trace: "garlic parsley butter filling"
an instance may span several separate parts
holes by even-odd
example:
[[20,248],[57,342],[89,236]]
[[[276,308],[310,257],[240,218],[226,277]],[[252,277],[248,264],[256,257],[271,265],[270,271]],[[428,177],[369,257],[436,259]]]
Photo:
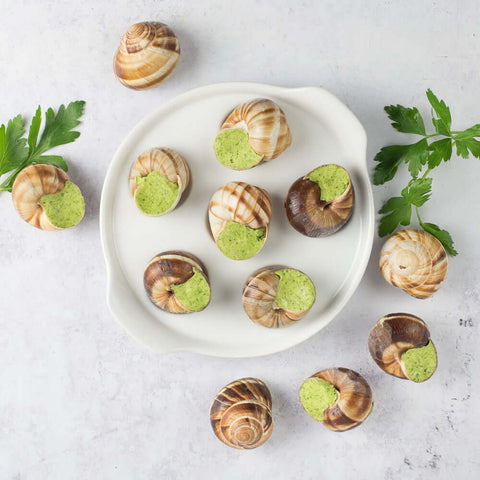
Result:
[[176,183],[172,182],[162,175],[157,171],[153,171],[144,177],[137,177],[136,181],[139,186],[135,194],[135,201],[138,208],[143,212],[150,215],[158,215],[165,212],[170,209],[177,199],[179,192],[179,187]]
[[409,378],[415,382],[423,382],[432,376],[437,366],[437,357],[435,348],[431,340],[430,340],[426,346],[417,348],[410,349],[403,353],[402,358]]
[[323,379],[317,378],[308,378],[302,385],[299,392],[300,400],[306,412],[313,418],[318,421],[324,421],[324,411],[336,403],[338,396],[338,392],[332,384]]
[[219,235],[217,240],[217,244],[220,250],[228,257],[235,260],[241,260],[250,258],[260,251],[264,244],[266,239],[266,227],[254,229],[234,221],[229,221],[226,226]]
[[294,312],[303,312],[309,309],[315,301],[315,288],[311,280],[304,274],[298,270],[290,269],[281,269],[274,272],[280,278],[277,291],[275,298],[275,303],[282,308]]
[[214,144],[214,150],[218,159],[224,166],[238,170],[248,169],[256,165],[261,161],[262,157],[254,151],[249,142],[249,136],[248,132],[242,129],[228,129],[220,132],[215,139]]
[[188,309],[195,312],[203,310],[208,304],[210,300],[210,287],[204,275],[200,271],[193,267],[194,274],[185,282],[181,284],[171,286],[171,289],[174,293],[177,299]]
[[345,192],[349,184],[349,177],[347,172],[341,167],[331,164],[333,165],[326,165],[319,167],[308,174],[306,178],[318,184],[320,188],[320,199],[325,202],[330,202],[339,197]]

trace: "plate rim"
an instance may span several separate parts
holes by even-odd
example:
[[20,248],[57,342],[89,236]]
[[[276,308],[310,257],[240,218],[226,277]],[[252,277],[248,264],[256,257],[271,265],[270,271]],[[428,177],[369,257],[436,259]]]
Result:
[[[191,89],[164,102],[142,118],[127,134],[116,149],[106,173],[101,193],[99,219],[101,245],[106,265],[107,277],[106,302],[111,314],[127,333],[143,346],[156,353],[190,352],[224,358],[251,358],[273,354],[294,347],[315,335],[333,320],[341,311],[352,297],[364,275],[370,258],[373,244],[375,216],[372,186],[369,176],[366,156],[367,148],[367,137],[364,127],[350,109],[337,97],[326,89],[317,86],[283,87],[257,82],[220,82]],[[165,110],[169,110],[177,104],[184,104],[201,96],[223,93],[241,93],[242,90],[268,90],[273,94],[288,94],[299,95],[311,93],[320,94],[329,99],[351,122],[357,129],[357,135],[361,136],[363,165],[359,165],[359,170],[365,181],[366,204],[369,210],[362,216],[365,223],[365,230],[363,252],[354,273],[354,278],[340,300],[330,309],[328,321],[312,332],[308,331],[289,345],[270,348],[266,348],[265,352],[243,354],[236,352],[227,352],[220,349],[213,350],[202,342],[194,343],[185,337],[183,343],[181,334],[165,329],[162,348],[147,342],[148,334],[141,335],[122,320],[122,314],[128,314],[130,304],[122,298],[121,293],[124,287],[115,275],[120,275],[127,282],[118,260],[113,235],[113,228],[107,228],[113,225],[113,217],[108,218],[109,208],[114,206],[114,189],[108,186],[114,183],[116,167],[121,165],[119,157],[137,135],[155,118]]]

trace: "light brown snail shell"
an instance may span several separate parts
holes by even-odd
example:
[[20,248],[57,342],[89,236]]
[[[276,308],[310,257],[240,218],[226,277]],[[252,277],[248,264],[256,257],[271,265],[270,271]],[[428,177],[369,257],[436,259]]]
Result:
[[242,298],[243,307],[248,316],[255,323],[270,328],[277,328],[287,326],[294,323],[304,317],[311,307],[305,311],[299,312],[290,311],[279,306],[275,303],[275,298],[278,290],[279,278],[275,271],[282,269],[291,267],[279,266],[261,268],[252,274],[247,281],[243,291]]
[[307,175],[296,180],[290,188],[287,194],[285,202],[285,206],[287,218],[292,227],[304,235],[311,237],[322,237],[330,235],[336,232],[346,224],[351,217],[353,212],[354,200],[354,189],[349,175],[349,184],[346,190],[337,198],[329,202],[325,202],[320,199],[321,193],[319,184],[307,178]]
[[211,425],[216,436],[228,446],[240,449],[251,449],[262,445],[270,436],[273,430],[272,401],[269,389],[261,380],[254,378],[244,378],[232,382],[223,388],[217,395],[212,405],[210,412]]
[[162,176],[166,177],[169,181],[178,185],[178,194],[176,200],[169,209],[159,215],[163,215],[171,211],[176,207],[189,183],[190,179],[190,174],[188,166],[186,162],[180,154],[173,150],[168,148],[153,148],[139,155],[133,164],[129,176],[129,185],[131,194],[134,199],[137,191],[140,186],[136,179],[139,177],[144,177],[154,171],[158,171]]
[[314,374],[310,378],[319,378],[328,382],[334,386],[338,393],[337,402],[325,410],[323,424],[332,431],[345,431],[354,428],[363,422],[371,412],[373,407],[373,393],[368,383],[359,373],[347,368],[340,367],[323,370]]
[[406,313],[393,313],[385,316],[380,319],[371,330],[368,341],[368,345],[371,356],[380,368],[391,375],[405,379],[411,379],[409,376],[402,358],[403,353],[410,349],[424,347],[431,341],[429,329],[424,321],[414,315]]
[[205,268],[198,258],[189,253],[180,251],[167,251],[157,255],[150,261],[145,270],[144,275],[144,286],[149,298],[155,305],[161,309],[171,313],[192,313],[192,311],[185,307],[175,295],[171,288],[172,285],[183,284],[194,275],[194,268],[203,274],[208,282],[208,276]]
[[268,236],[268,227],[271,216],[271,198],[267,191],[261,188],[242,182],[229,182],[214,193],[209,204],[209,220],[211,231],[215,241],[216,241],[228,222],[233,221],[247,226],[253,229],[262,228],[266,228],[266,233]]
[[393,234],[384,244],[381,251],[379,264],[382,273],[387,282],[403,290],[411,296],[422,299],[428,298],[439,289],[447,274],[448,266],[447,254],[443,246],[434,236],[423,230],[406,229]]
[[15,208],[21,217],[27,222],[37,228],[45,230],[61,230],[62,228],[53,225],[49,220],[43,207],[40,202],[41,197],[48,194],[55,194],[61,192],[69,178],[66,172],[53,164],[44,164],[34,164],[22,169],[16,178],[12,188],[12,200]]
[[277,157],[290,146],[292,140],[290,130],[284,112],[276,103],[271,100],[263,98],[258,98],[238,106],[229,114],[221,126],[221,130],[230,129],[243,129],[247,131],[249,136],[249,142],[252,148],[257,154],[261,156],[263,161],[268,161]]
[[164,81],[174,70],[179,60],[180,54],[180,48],[178,40],[171,28],[161,22],[143,22],[132,25],[122,36],[119,47],[114,57],[114,72],[119,81],[127,87],[138,90],[147,89],[155,86]]

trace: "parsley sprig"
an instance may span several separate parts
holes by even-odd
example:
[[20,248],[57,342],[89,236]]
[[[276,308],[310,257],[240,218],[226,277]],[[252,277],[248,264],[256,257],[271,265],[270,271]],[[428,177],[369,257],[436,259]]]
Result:
[[19,114],[8,122],[6,127],[3,123],[0,127],[0,177],[7,175],[0,185],[0,191],[11,191],[15,178],[22,169],[29,165],[39,163],[51,163],[67,171],[69,167],[61,155],[43,155],[49,150],[57,146],[73,142],[81,134],[73,129],[80,124],[79,119],[83,113],[85,101],[76,101],[68,104],[68,106],[61,105],[56,113],[50,107],[45,114],[45,125],[41,136],[38,140],[42,118],[41,106],[38,107],[30,125],[28,136],[25,139],[25,119]]
[[419,209],[429,200],[432,192],[432,179],[429,175],[431,171],[442,163],[450,160],[455,146],[457,155],[467,159],[471,153],[476,158],[480,158],[480,141],[476,139],[480,136],[480,124],[475,125],[463,131],[455,131],[451,129],[452,120],[450,110],[443,100],[439,100],[429,88],[426,93],[429,102],[432,108],[432,123],[436,133],[427,134],[424,121],[417,108],[409,108],[399,105],[386,106],[385,110],[395,129],[403,133],[414,134],[424,137],[415,143],[404,145],[394,145],[383,147],[374,159],[377,163],[374,174],[374,184],[379,185],[392,180],[402,162],[406,163],[412,178],[401,192],[401,196],[390,198],[378,212],[384,215],[380,220],[379,235],[383,237],[391,233],[400,225],[406,226],[410,224],[412,209],[415,211],[419,224],[423,229],[436,237],[443,245],[448,253],[453,256],[457,255],[452,238],[449,232],[432,223],[427,223],[422,220]]

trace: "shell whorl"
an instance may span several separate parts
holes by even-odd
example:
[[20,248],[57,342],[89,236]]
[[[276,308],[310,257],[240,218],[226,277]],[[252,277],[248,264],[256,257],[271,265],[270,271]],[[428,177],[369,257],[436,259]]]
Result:
[[266,161],[274,159],[289,147],[292,140],[290,130],[284,112],[276,103],[269,99],[259,98],[240,105],[231,112],[222,124],[221,129],[238,128],[242,128],[248,131],[250,145],[257,154],[262,156],[262,160]]
[[139,155],[133,164],[129,176],[129,185],[131,194],[134,199],[137,191],[140,186],[136,179],[139,177],[144,177],[153,171],[157,171],[171,182],[178,184],[178,194],[175,201],[168,210],[161,214],[165,214],[174,209],[180,200],[183,193],[189,184],[190,178],[190,172],[187,164],[183,157],[174,150],[167,148],[160,148],[156,147],[149,150]]
[[368,345],[370,353],[373,359],[381,369],[392,375],[400,378],[409,379],[409,377],[402,358],[403,353],[412,348],[417,348],[424,347],[430,340],[430,333],[428,328],[424,321],[414,315],[406,313],[393,313],[385,316],[380,319],[371,330],[368,341]]
[[349,183],[347,189],[337,198],[329,202],[322,201],[320,198],[321,192],[318,184],[305,176],[296,180],[290,188],[287,194],[285,202],[285,206],[287,218],[294,229],[305,235],[311,237],[322,237],[330,235],[336,232],[346,224],[351,217],[353,210],[355,196],[353,185],[349,176]]
[[367,381],[358,373],[350,369],[340,367],[323,370],[314,374],[311,378],[317,377],[330,383],[334,386],[338,393],[338,397],[336,403],[324,411],[324,417],[323,424],[332,431],[345,431],[357,426],[367,418],[371,411],[373,404],[373,393]]
[[275,298],[278,290],[279,278],[275,272],[280,269],[289,267],[277,266],[275,267],[267,267],[260,269],[252,274],[247,281],[243,291],[242,298],[243,307],[248,316],[253,322],[268,328],[277,328],[287,326],[294,323],[302,318],[309,311],[295,312],[279,307],[275,302]]
[[22,218],[35,227],[45,230],[59,230],[60,228],[52,224],[48,219],[43,207],[39,202],[42,196],[49,194],[54,194],[62,191],[66,183],[69,179],[68,175],[60,168],[51,164],[34,164],[23,169],[16,178],[12,188],[12,199],[14,206]]
[[211,425],[216,436],[228,446],[241,449],[251,449],[262,445],[270,436],[273,430],[272,399],[268,388],[261,380],[254,378],[244,378],[232,382],[223,388],[217,395],[212,405],[210,413]]
[[209,205],[209,221],[213,237],[216,240],[229,221],[234,221],[254,229],[265,227],[268,233],[268,226],[271,216],[271,200],[268,192],[258,187],[242,182],[231,182],[218,189],[211,198]]
[[430,297],[439,289],[447,274],[448,268],[448,261],[445,249],[439,241],[432,235],[422,230],[406,229],[393,234],[384,244],[380,254],[379,268],[387,282],[403,290],[411,296],[422,299]]
[[144,275],[144,287],[151,301],[158,307],[163,310],[173,313],[191,313],[192,311],[185,307],[172,291],[171,286],[184,283],[194,275],[194,268],[201,272],[208,281],[208,276],[202,263],[194,256],[186,252],[174,251],[168,251],[157,255],[150,261],[145,270]]
[[180,54],[180,48],[178,40],[171,28],[161,22],[143,22],[132,25],[122,36],[119,47],[114,58],[114,72],[120,82],[127,87],[138,90],[151,88],[162,82],[172,73],[178,62]]

